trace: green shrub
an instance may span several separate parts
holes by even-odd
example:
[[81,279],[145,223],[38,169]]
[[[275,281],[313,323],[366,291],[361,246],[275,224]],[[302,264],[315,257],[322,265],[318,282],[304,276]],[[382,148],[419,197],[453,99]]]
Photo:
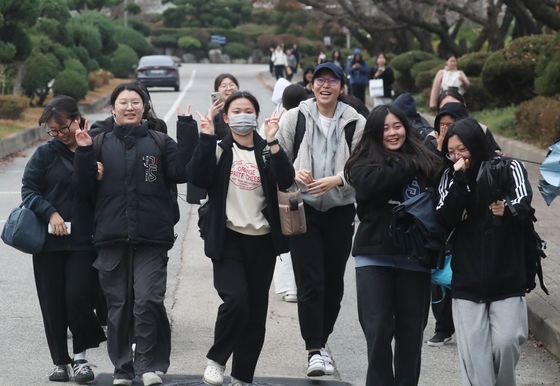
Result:
[[560,34],[558,34],[555,41],[543,55],[539,59],[536,69],[536,76],[534,84],[536,93],[540,95],[551,96],[556,94],[560,94],[560,48],[558,43],[560,43]]
[[469,77],[470,85],[466,90],[464,97],[469,111],[477,111],[482,110],[486,108],[495,106],[500,105],[499,101],[485,88],[480,77]]
[[12,60],[16,53],[16,48],[14,44],[8,43],[7,43],[0,41],[0,62],[8,62]]
[[178,47],[185,51],[195,50],[201,48],[202,44],[199,40],[193,37],[189,36],[184,36],[180,38],[177,40]]
[[550,35],[538,35],[516,39],[506,48],[495,52],[491,54],[485,63],[481,74],[484,85],[492,94],[496,96],[502,106],[518,103],[531,98],[534,94],[533,88],[535,77],[535,66],[540,55],[547,50],[553,42],[554,37]]
[[519,134],[524,138],[530,139],[534,142],[542,146],[547,146],[560,137],[560,102],[559,98],[538,96],[533,99],[523,102],[518,106],[515,114],[518,127]]
[[26,96],[31,98],[38,97],[38,106],[42,105],[49,92],[49,82],[56,77],[60,70],[61,64],[53,54],[45,54],[35,49],[27,60],[27,66],[25,75],[22,82],[22,87]]
[[61,60],[64,61],[69,57],[74,57],[80,61],[82,63],[86,63],[90,58],[90,56],[85,48],[81,46],[73,46],[71,49],[72,52],[67,56],[62,58]]
[[77,19],[72,19],[66,24],[66,28],[68,36],[73,45],[85,47],[90,57],[96,58],[101,54],[103,45],[102,42],[101,35],[98,28],[93,25],[84,23]]
[[225,54],[229,55],[232,59],[241,59],[241,58],[245,59],[249,57],[252,51],[250,47],[241,43],[233,42],[225,45],[223,50]]
[[396,92],[398,90],[401,92],[406,91],[413,92],[417,91],[415,83],[415,78],[412,76],[411,71],[412,67],[417,63],[426,61],[437,58],[433,55],[422,51],[408,51],[408,52],[395,56],[390,64],[396,71],[396,79],[394,87]]
[[477,52],[473,53],[466,54],[459,58],[457,64],[459,69],[463,71],[468,77],[475,77],[480,76],[483,67],[485,62],[488,58],[489,54],[485,52]]
[[152,54],[154,51],[153,47],[146,39],[141,33],[131,28],[122,26],[115,27],[115,39],[119,44],[124,44],[128,46],[133,49],[138,56],[143,56]]
[[55,95],[61,95],[59,94],[67,95],[72,97],[78,101],[84,98],[89,90],[87,77],[71,69],[65,69],[56,76],[54,84],[53,89]]
[[100,66],[98,62],[94,59],[90,59],[86,64],[86,69],[87,67],[88,72],[94,71],[100,69]]
[[417,63],[413,65],[410,72],[413,79],[415,79],[415,84],[416,90],[420,90],[431,87],[434,78],[438,71],[443,68],[443,61],[440,59],[433,59],[424,61]]
[[132,72],[134,64],[137,64],[139,59],[138,56],[132,48],[124,44],[119,44],[119,46],[112,56],[112,73],[117,77],[121,78],[125,78],[129,77]]
[[178,7],[166,9],[163,13],[163,19],[165,27],[182,27],[186,20],[188,14],[187,7],[183,6],[178,6]]
[[151,27],[139,20],[134,19],[130,19],[129,22],[130,26],[135,30],[139,32],[143,35],[148,37],[151,33]]
[[172,34],[163,34],[156,37],[152,38],[152,44],[157,47],[165,48],[169,47],[176,48],[178,45],[176,36]]
[[65,70],[69,70],[77,72],[83,76],[85,77],[88,75],[88,71],[85,66],[76,59],[70,58],[64,61],[64,68]]
[[0,95],[0,119],[19,119],[27,107],[28,103],[27,99],[23,97],[11,95]]

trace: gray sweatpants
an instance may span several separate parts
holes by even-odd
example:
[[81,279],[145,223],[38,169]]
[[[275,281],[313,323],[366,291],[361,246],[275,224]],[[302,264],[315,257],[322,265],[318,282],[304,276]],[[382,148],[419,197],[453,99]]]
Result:
[[524,297],[514,297],[488,303],[478,303],[461,299],[453,299],[452,310],[456,333],[463,385],[476,386],[516,386],[516,366],[520,356],[520,346],[527,340],[528,328],[526,301]]

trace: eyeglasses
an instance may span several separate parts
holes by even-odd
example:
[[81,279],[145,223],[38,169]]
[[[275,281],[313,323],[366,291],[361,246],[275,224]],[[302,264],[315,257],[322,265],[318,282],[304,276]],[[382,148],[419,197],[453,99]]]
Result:
[[72,122],[71,122],[65,127],[63,127],[59,129],[53,129],[45,125],[45,126],[47,130],[47,134],[52,137],[57,137],[61,134],[64,134],[68,132]]
[[454,152],[452,152],[445,154],[445,157],[450,160],[453,161],[456,159],[460,158],[464,158],[465,156],[469,155],[469,150],[466,148],[461,148],[463,149],[458,149]]
[[117,106],[124,109],[128,108],[129,104],[133,109],[139,109],[143,108],[143,101],[140,99],[135,99],[131,100],[121,99],[123,100],[118,100],[116,103]]
[[237,85],[234,83],[229,83],[225,84],[219,84],[221,85],[217,88],[221,90],[232,89],[237,89]]
[[336,78],[331,78],[317,77],[319,78],[315,78],[314,82],[317,86],[321,87],[322,86],[327,82],[330,87],[334,87],[340,84],[340,79]]

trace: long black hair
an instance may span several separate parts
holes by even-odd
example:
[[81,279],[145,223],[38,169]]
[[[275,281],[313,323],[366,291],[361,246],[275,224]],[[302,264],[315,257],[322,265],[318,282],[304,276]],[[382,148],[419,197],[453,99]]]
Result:
[[[444,154],[448,152],[448,144],[449,138],[456,135],[468,150],[471,156],[470,160],[471,162],[467,173],[471,179],[476,178],[476,175],[482,162],[492,159],[496,154],[492,151],[485,133],[477,121],[471,117],[467,117],[456,121],[449,128],[442,145],[442,151]],[[453,167],[453,162],[446,158],[446,167]]]
[[69,96],[63,95],[58,95],[51,100],[45,107],[38,121],[39,125],[43,125],[51,119],[54,119],[59,125],[65,124],[67,119],[71,119],[72,120],[81,117],[77,103],[75,99]]
[[[441,161],[439,157],[424,147],[420,141],[411,130],[411,126],[404,112],[397,107],[391,104],[378,106],[373,109],[367,118],[362,137],[346,163],[344,171],[346,179],[351,183],[351,175],[350,171],[353,165],[360,159],[367,158],[373,163],[382,164],[394,161],[397,162],[414,160],[420,171],[431,180],[437,177],[440,170]],[[385,119],[389,113],[396,116],[404,126],[406,135],[403,146],[397,151],[389,150],[384,147],[383,142]]]

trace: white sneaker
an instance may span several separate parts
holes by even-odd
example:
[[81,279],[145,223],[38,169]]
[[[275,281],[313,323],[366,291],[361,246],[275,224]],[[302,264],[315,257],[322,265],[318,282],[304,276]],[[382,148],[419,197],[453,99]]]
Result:
[[307,376],[322,376],[326,374],[326,368],[324,358],[319,354],[314,354],[310,359],[309,357],[308,363]]
[[143,374],[142,373],[142,378],[144,386],[160,385],[162,384],[162,380],[159,375],[158,375],[154,372],[147,372]]
[[214,361],[208,359],[207,365],[204,372],[203,379],[202,379],[205,384],[212,386],[221,386],[224,381],[224,375],[225,367]]
[[325,375],[333,375],[335,371],[334,361],[333,360],[330,354],[325,348],[321,348],[320,352],[323,359],[325,363]]
[[249,386],[252,384],[238,380],[233,377],[231,377],[231,381],[230,386]]
[[115,378],[112,384],[115,386],[131,386],[133,382],[131,379],[121,378]]

